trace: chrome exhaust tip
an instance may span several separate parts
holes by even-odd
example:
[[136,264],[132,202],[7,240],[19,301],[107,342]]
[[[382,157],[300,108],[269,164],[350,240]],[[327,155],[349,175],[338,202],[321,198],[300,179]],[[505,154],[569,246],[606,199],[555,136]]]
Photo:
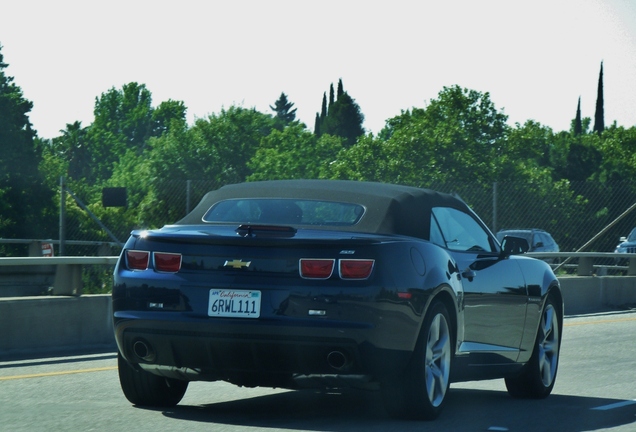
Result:
[[150,344],[143,340],[136,340],[133,345],[133,351],[136,357],[146,362],[151,363],[155,361],[156,355]]
[[343,352],[338,350],[335,350],[330,352],[327,356],[327,362],[330,367],[336,370],[341,371],[348,368],[350,365],[350,361],[348,355]]

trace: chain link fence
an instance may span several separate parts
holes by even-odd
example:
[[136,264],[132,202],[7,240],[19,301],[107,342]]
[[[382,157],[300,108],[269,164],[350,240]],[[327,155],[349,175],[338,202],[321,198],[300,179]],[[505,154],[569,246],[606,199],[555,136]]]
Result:
[[[606,232],[587,247],[584,251],[613,252],[620,236],[626,236],[636,224],[636,211],[632,214],[624,214],[636,201],[636,182],[597,183],[589,182],[562,182],[542,184],[511,183],[496,183],[486,188],[478,184],[456,183],[442,183],[423,186],[439,191],[458,195],[471,206],[494,233],[501,229],[524,228],[538,228],[550,232],[563,251],[576,251],[604,229],[611,226]],[[154,185],[153,191],[144,195],[144,199],[137,203],[129,198],[128,209],[117,209],[105,214],[102,221],[121,243],[125,242],[132,229],[143,228],[155,228],[176,222],[196,206],[205,193],[220,186],[211,181],[183,181],[165,180]],[[95,221],[85,212],[78,208],[68,209],[66,239],[109,243],[114,255],[119,253],[119,246],[109,238]],[[70,245],[66,247],[66,255],[94,255],[90,246]]]

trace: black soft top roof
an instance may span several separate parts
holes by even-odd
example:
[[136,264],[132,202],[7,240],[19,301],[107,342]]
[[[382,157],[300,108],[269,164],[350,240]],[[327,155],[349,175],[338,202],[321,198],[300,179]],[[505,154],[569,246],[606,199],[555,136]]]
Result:
[[370,182],[335,180],[274,180],[226,185],[217,190],[208,192],[191,212],[175,225],[198,225],[203,223],[202,218],[211,206],[222,200],[240,198],[290,198],[333,201],[360,204],[366,208],[365,214],[356,225],[344,227],[328,227],[328,229],[371,233],[407,235],[427,239],[429,234],[430,215],[432,207],[451,207],[469,212],[467,205],[462,201],[450,195],[416,187]]

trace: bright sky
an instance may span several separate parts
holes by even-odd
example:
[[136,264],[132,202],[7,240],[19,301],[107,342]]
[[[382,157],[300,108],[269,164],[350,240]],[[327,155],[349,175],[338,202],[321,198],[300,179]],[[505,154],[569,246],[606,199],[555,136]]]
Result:
[[54,138],[67,124],[80,120],[85,127],[92,123],[95,98],[114,87],[119,89],[128,82],[144,83],[153,96],[153,106],[170,99],[183,101],[188,109],[188,123],[234,105],[271,113],[270,107],[284,91],[297,110],[297,118],[313,130],[315,114],[320,111],[323,93],[342,78],[344,88],[360,106],[367,130],[377,134],[388,119],[411,107],[423,107],[445,87],[454,85],[489,93],[495,106],[508,115],[511,124],[533,119],[557,131],[568,130],[580,96],[583,117],[594,117],[599,69],[604,64],[605,125],[636,126],[636,0],[536,0],[532,1],[460,0],[323,0],[319,1],[285,0],[153,0],[72,1],[0,0],[0,42],[8,76],[12,76],[27,98],[35,104],[29,118],[41,138]]

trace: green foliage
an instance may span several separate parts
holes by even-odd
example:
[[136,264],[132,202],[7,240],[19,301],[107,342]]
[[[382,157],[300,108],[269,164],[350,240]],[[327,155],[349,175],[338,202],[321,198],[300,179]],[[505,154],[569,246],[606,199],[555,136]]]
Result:
[[24,98],[21,88],[16,85],[13,78],[5,74],[5,69],[9,66],[4,61],[0,45],[0,197],[0,237],[11,238],[29,238],[41,236],[48,232],[49,223],[42,221],[51,192],[43,183],[40,173],[36,168],[42,159],[41,148],[36,141],[36,133],[32,128],[28,115],[32,108],[32,103]]
[[280,98],[276,101],[274,106],[270,105],[270,109],[275,112],[275,117],[278,129],[286,126],[295,120],[296,114],[297,109],[293,109],[294,103],[289,102],[285,93],[281,93]]
[[264,137],[261,145],[247,164],[253,173],[247,177],[248,181],[279,179],[321,178],[326,175],[330,163],[336,160],[339,152],[343,149],[341,138],[328,135],[317,138],[302,125],[297,124],[287,127],[282,131],[274,130],[268,136]]
[[604,113],[604,102],[603,79],[603,64],[601,61],[601,66],[599,76],[597,92],[597,96],[595,113],[594,132],[601,134],[605,130]]
[[175,222],[183,217],[188,206],[184,185],[187,179],[206,180],[203,185],[194,184],[192,192],[195,202],[206,192],[223,184],[243,181],[253,172],[247,163],[255,154],[262,139],[274,130],[274,118],[252,109],[232,107],[208,118],[197,120],[190,129],[183,123],[173,123],[171,128],[160,136],[149,138],[141,155],[132,149],[116,164],[109,184],[113,186],[126,185],[128,189],[129,208],[118,217],[126,221],[130,229],[156,227]]
[[155,137],[161,136],[172,129],[180,130],[186,127],[186,113],[187,109],[182,101],[169,100],[160,103],[158,107],[152,111],[151,119],[152,121],[152,136]]
[[[168,100],[153,108],[151,93],[143,84],[131,83],[104,93],[95,99],[95,122],[85,127],[79,122],[71,122],[52,140],[39,140],[27,119],[32,104],[24,99],[21,91],[4,72],[6,66],[0,53],[0,188],[0,236],[56,238],[60,177],[66,178],[67,186],[123,242],[132,229],[157,227],[180,220],[205,192],[228,183],[273,179],[324,178],[363,180],[414,185],[458,194],[490,223],[503,227],[535,226],[537,220],[556,237],[564,250],[577,248],[589,238],[590,230],[600,230],[625,209],[623,195],[636,202],[636,185],[631,181],[636,171],[636,128],[608,127],[601,134],[590,132],[590,118],[581,119],[579,109],[571,130],[556,133],[532,120],[509,127],[506,115],[495,107],[488,94],[456,86],[446,87],[424,107],[414,107],[386,121],[386,127],[376,136],[364,133],[362,111],[338,81],[337,93],[332,85],[323,95],[321,112],[316,114],[313,133],[294,119],[296,111],[284,92],[271,108],[274,115],[234,106],[187,125],[184,102]],[[112,240],[69,195],[66,202],[68,239],[108,241]],[[129,206],[122,208],[104,208],[101,203],[102,187],[126,186]],[[107,277],[97,272],[83,276],[91,292],[102,292]],[[491,192],[495,184],[503,200],[493,218]]]
[[364,130],[362,126],[364,121],[364,117],[357,103],[351,98],[347,92],[344,92],[330,107],[326,118],[321,125],[320,129],[322,135],[328,134],[342,137],[346,146],[351,146],[356,143],[357,138],[364,134]]
[[106,268],[100,266],[85,266],[82,272],[83,294],[107,294],[112,291],[113,279],[113,272],[111,266],[105,266]]
[[[85,154],[81,155],[84,160],[82,178],[93,184],[107,181],[111,177],[114,164],[131,150],[137,154],[141,154],[150,138],[161,136],[172,128],[185,128],[185,118],[186,108],[182,102],[169,100],[161,103],[156,109],[152,107],[152,97],[150,91],[144,85],[133,82],[124,85],[121,90],[113,88],[96,99],[94,111],[95,119],[92,125],[86,130],[84,140],[86,147]],[[73,167],[69,166],[70,173],[74,172]],[[73,142],[64,144],[73,146]]]
[[633,179],[636,172],[636,127],[628,128],[613,126],[605,130],[600,139],[595,139],[596,148],[599,150],[602,156],[602,161],[596,168],[597,173],[596,178],[603,182],[629,180]]
[[[387,125],[382,135],[387,140],[367,138],[341,155],[346,162],[338,161],[337,176],[342,177],[346,171],[355,177],[420,186],[451,180],[488,185],[497,179],[499,155],[504,154],[508,129],[506,116],[496,110],[488,95],[455,87],[446,88],[424,109],[415,108],[387,121]],[[361,159],[365,160],[363,170],[366,175],[357,175],[342,164],[359,164]],[[363,153],[374,154],[373,159]],[[365,149],[355,149],[360,145]]]
[[572,126],[573,134],[576,136],[581,135],[583,131],[582,119],[581,116],[581,110],[580,108],[581,100],[579,96],[575,119],[573,121]]
[[336,160],[329,165],[329,177],[336,179],[346,179],[362,181],[371,181],[404,184],[404,174],[415,168],[408,159],[403,159],[395,146],[381,139],[375,138],[371,135],[367,135],[360,138],[355,145],[342,151]]
[[340,80],[338,86],[338,98],[335,100],[333,84],[330,87],[329,105],[327,107],[326,94],[323,97],[322,108],[320,116],[316,116],[316,123],[314,128],[314,132],[318,137],[326,134],[338,136],[344,139],[344,145],[348,147],[354,145],[357,139],[364,134],[364,130],[362,126],[364,118],[359,106],[349,94],[343,90],[342,80]]
[[270,134],[274,127],[274,121],[270,115],[263,114],[253,109],[246,109],[232,106],[227,110],[222,110],[219,115],[212,115],[206,120],[197,120],[193,128],[194,132],[202,138],[205,150],[210,152],[211,156],[217,158],[215,163],[212,167],[215,171],[212,177],[207,177],[218,181],[223,184],[241,182],[251,174],[251,170],[246,163],[254,156],[260,144],[262,138]]
[[88,132],[91,158],[90,165],[91,176],[85,178],[92,183],[104,181],[110,177],[114,163],[130,149],[141,151],[147,140],[152,136],[153,128],[151,100],[151,94],[144,86],[136,83],[130,83],[123,86],[121,91],[113,88],[96,99],[94,111],[95,119]]

